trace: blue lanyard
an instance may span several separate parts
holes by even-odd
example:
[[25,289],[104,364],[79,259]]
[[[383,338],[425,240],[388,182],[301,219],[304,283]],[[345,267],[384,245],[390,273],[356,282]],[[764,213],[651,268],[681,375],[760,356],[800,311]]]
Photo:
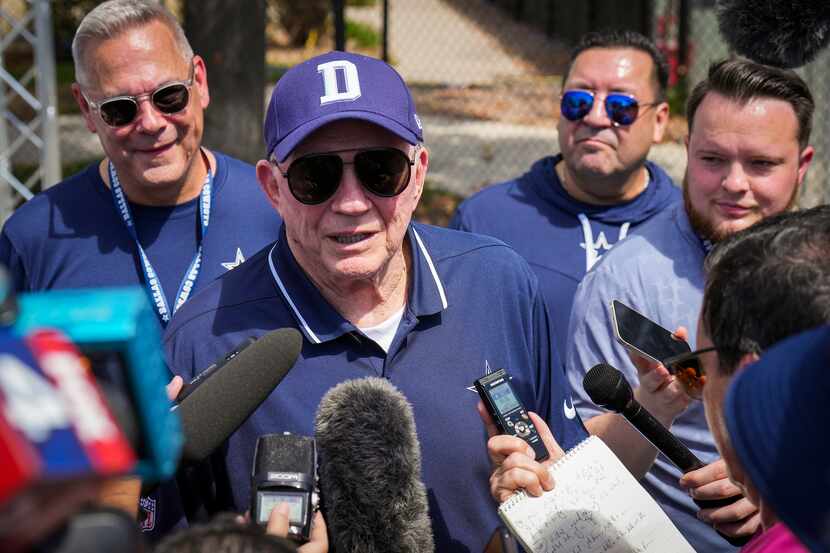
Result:
[[111,184],[110,188],[116,209],[120,213],[128,232],[135,242],[141,259],[145,282],[155,307],[159,315],[163,328],[169,322],[170,318],[188,298],[194,286],[201,267],[203,244],[209,223],[212,198],[212,186],[213,176],[206,158],[205,160],[208,170],[201,192],[198,206],[199,210],[200,234],[197,251],[178,289],[175,304],[171,312],[159,278],[139,241],[129,206],[113,164],[109,161],[108,166]]

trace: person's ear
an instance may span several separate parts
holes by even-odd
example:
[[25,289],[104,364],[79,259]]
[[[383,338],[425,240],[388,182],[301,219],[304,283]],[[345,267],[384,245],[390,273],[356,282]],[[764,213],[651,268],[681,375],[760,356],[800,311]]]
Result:
[[426,146],[422,145],[418,147],[414,165],[412,169],[414,174],[412,185],[416,187],[414,199],[414,203],[413,212],[418,203],[423,192],[425,181],[429,163],[429,153]]
[[799,156],[798,177],[797,181],[799,186],[801,185],[814,156],[814,149],[812,146],[808,146],[802,150]]
[[210,100],[206,66],[203,59],[198,55],[194,55],[192,63],[194,64],[194,77],[193,86],[197,88],[200,104],[202,109],[206,109],[208,107]]
[[740,359],[736,368],[736,371],[741,370],[750,364],[755,362],[760,358],[758,354],[753,352],[753,353],[744,354]]
[[88,130],[93,133],[96,133],[97,131],[92,118],[96,115],[95,114],[84,96],[78,83],[73,83],[71,86],[71,90],[74,98],[84,118],[85,124]]
[[281,195],[280,197],[279,179],[283,177],[278,173],[280,170],[267,160],[260,160],[256,166],[256,174],[259,184],[272,206],[280,213]]
[[666,131],[670,120],[669,106],[667,102],[662,102],[655,106],[655,119],[653,135],[652,139],[653,143],[657,144],[661,142]]

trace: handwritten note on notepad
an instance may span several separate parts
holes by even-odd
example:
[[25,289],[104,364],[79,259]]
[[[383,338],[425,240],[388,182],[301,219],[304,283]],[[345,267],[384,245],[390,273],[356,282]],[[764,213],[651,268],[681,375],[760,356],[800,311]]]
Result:
[[694,553],[694,549],[686,541],[662,510],[599,437],[591,436],[573,449],[550,469],[555,481],[555,489],[538,497],[530,497],[520,491],[499,507],[500,516],[526,549],[533,553],[666,553]]

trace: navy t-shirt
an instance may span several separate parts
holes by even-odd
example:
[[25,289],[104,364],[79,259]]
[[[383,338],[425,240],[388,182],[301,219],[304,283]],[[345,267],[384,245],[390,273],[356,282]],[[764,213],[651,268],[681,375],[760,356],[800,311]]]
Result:
[[[111,193],[101,178],[97,163],[41,193],[18,208],[5,224],[0,235],[0,262],[9,269],[13,283],[18,291],[35,292],[44,290],[136,285],[145,286],[136,246],[113,202]],[[201,271],[195,283],[194,293],[278,237],[281,220],[258,185],[253,166],[214,151],[216,166],[210,224],[205,237]],[[197,198],[184,204],[168,207],[154,207],[130,204],[139,239],[161,281],[169,305],[173,305],[181,281],[196,252],[199,229]],[[154,538],[181,524],[183,515],[175,485],[161,486],[161,492],[141,500],[142,527]]]
[[217,280],[183,306],[166,330],[165,347],[172,370],[188,380],[249,336],[259,336],[275,328],[294,327],[305,335],[299,360],[278,387],[229,440],[224,459],[236,509],[243,511],[250,505],[250,477],[255,443],[259,435],[286,431],[311,436],[318,403],[327,390],[344,380],[377,375],[389,379],[412,403],[422,455],[422,478],[427,490],[437,552],[481,552],[500,521],[489,488],[490,463],[486,448],[487,435],[475,408],[479,397],[472,387],[473,380],[503,367],[513,376],[513,384],[526,406],[547,419],[560,445],[570,449],[587,435],[572,406],[570,391],[552,347],[549,322],[536,279],[525,262],[503,243],[485,237],[413,223],[406,238],[412,253],[412,268],[407,307],[388,353],[348,322],[325,300],[294,259],[282,233],[279,241],[250,259],[244,266]]

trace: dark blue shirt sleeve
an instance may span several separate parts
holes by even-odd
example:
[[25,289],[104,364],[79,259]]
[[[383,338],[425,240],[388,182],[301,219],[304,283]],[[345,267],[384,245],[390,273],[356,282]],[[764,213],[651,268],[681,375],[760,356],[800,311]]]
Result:
[[23,260],[12,243],[5,229],[0,235],[0,265],[6,268],[9,273],[14,292],[24,292],[29,291],[28,280]]

